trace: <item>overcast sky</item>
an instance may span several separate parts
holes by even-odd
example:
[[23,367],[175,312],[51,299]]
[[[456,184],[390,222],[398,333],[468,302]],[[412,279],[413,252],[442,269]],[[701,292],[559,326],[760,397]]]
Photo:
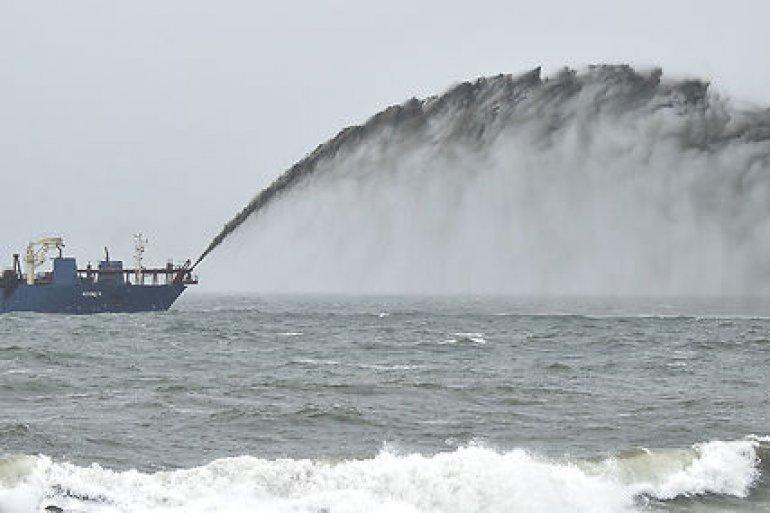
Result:
[[[141,229],[151,238],[148,256],[160,264],[166,257],[195,258],[224,223],[262,187],[313,148],[347,125],[360,123],[387,105],[440,92],[451,84],[482,75],[518,73],[542,64],[546,73],[560,67],[606,62],[662,67],[667,75],[705,77],[725,95],[770,106],[770,64],[766,53],[770,45],[767,4],[757,1],[486,1],[323,1],[290,2],[161,0],[120,2],[0,0],[0,235],[0,257],[5,261],[36,235],[63,234],[79,260],[97,260],[105,243],[129,261],[132,234]],[[227,289],[227,283],[207,283],[205,290]],[[227,265],[213,255],[206,265]]]

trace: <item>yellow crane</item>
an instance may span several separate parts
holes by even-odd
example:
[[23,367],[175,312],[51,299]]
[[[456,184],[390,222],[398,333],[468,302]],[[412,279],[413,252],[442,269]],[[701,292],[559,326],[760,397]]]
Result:
[[63,248],[65,247],[62,237],[49,237],[43,238],[37,241],[30,242],[26,249],[25,260],[26,281],[28,285],[34,285],[35,281],[35,269],[44,263],[50,251],[54,250],[58,250],[60,257]]

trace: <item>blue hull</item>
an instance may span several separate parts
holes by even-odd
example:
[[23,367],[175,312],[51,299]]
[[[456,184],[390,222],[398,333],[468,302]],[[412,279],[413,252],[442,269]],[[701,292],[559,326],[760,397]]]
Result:
[[10,290],[0,289],[0,313],[19,311],[50,313],[79,314],[166,311],[186,288],[184,284],[150,285],[139,285],[103,283],[77,283],[62,285],[56,283],[29,285],[22,283]]

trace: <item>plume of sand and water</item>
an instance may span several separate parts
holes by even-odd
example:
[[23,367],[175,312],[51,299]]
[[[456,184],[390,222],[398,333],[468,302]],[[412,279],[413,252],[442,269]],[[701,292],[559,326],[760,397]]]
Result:
[[542,77],[539,68],[520,75],[501,75],[458,84],[442,94],[389,107],[359,126],[347,127],[283,173],[228,222],[199,258],[196,265],[244,225],[259,224],[258,231],[249,230],[267,288],[304,290],[456,292],[693,294],[706,293],[758,293],[768,290],[770,218],[770,110],[736,105],[699,80],[665,79],[659,69],[639,71],[624,65],[601,65],[579,71],[565,69],[550,77]]

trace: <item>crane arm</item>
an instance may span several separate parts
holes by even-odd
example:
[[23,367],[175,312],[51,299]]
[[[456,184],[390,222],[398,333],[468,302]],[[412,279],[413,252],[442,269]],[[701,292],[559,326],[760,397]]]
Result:
[[28,285],[34,285],[35,275],[35,269],[44,263],[49,252],[55,249],[60,252],[65,245],[61,237],[51,237],[42,239],[30,243],[27,248],[25,258],[25,263]]

